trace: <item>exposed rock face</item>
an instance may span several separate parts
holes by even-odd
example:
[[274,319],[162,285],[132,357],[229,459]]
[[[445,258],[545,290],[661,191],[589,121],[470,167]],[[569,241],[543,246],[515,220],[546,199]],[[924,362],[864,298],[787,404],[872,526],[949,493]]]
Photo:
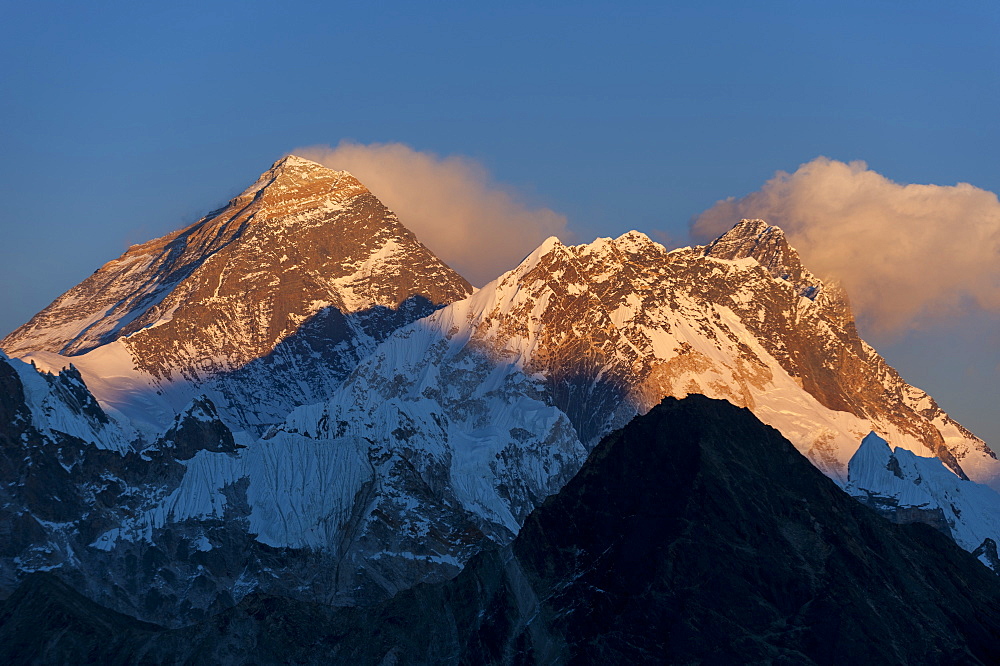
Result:
[[669,399],[598,445],[578,475],[531,514],[512,545],[483,551],[452,581],[416,587],[372,608],[335,608],[254,594],[235,607],[198,625],[166,631],[117,616],[45,578],[34,578],[0,608],[0,637],[16,637],[17,641],[0,641],[0,658],[68,654],[68,649],[85,650],[97,660],[172,663],[293,663],[420,664],[604,663],[989,664],[1000,659],[1000,580],[943,535],[924,525],[893,525],[845,495],[774,430],[761,424],[746,410],[694,395],[680,402]]
[[[128,518],[170,499],[170,493],[183,482],[187,468],[181,460],[198,449],[224,451],[235,442],[223,424],[194,419],[214,410],[208,401],[195,405],[157,442],[158,446],[139,453],[124,441],[72,371],[56,376],[41,374],[25,364],[0,358],[0,537],[0,588],[10,591],[27,572],[57,570],[78,589],[108,604],[136,611],[144,606],[169,618],[180,612],[190,616],[192,609],[223,608],[232,603],[233,573],[222,563],[190,556],[200,542],[209,547],[213,525],[207,521],[187,528],[175,525],[171,534],[184,534],[184,544],[166,534],[159,547],[140,541],[111,554],[93,545],[104,533],[122,528]],[[199,580],[214,583],[200,595]]]
[[[77,360],[101,400],[128,413],[137,409],[134,394],[122,396],[120,376],[135,373],[152,387],[142,396],[150,401],[177,382],[205,386],[231,424],[256,429],[280,421],[292,406],[321,399],[375,344],[393,330],[471,292],[470,284],[435,257],[355,177],[291,155],[281,160],[229,204],[186,229],[129,249],[122,257],[107,264],[0,342],[0,346],[13,357],[34,353],[40,362],[59,369],[65,360],[39,352],[77,357],[112,344],[120,346]],[[90,378],[119,377],[103,396],[103,383]],[[187,403],[196,393],[184,391],[173,411]]]
[[22,572],[53,569],[75,560],[80,539],[92,538],[115,524],[116,512],[129,510],[128,503],[117,496],[122,489],[118,477],[127,457],[134,455],[72,371],[56,376],[39,374],[31,367],[0,356],[0,589],[12,590]]
[[996,542],[990,538],[986,538],[983,542],[972,554],[995,572],[1000,572],[1000,555],[998,555],[997,546]]
[[174,423],[153,446],[143,450],[144,456],[168,456],[176,461],[190,460],[200,451],[208,451],[214,453],[234,453],[240,446],[236,444],[231,432],[221,421],[213,403],[207,397],[201,396],[192,402],[190,406],[176,418]]
[[159,376],[175,373],[196,376],[204,372],[225,371],[264,356],[321,308],[312,302],[325,300],[345,314],[380,306],[393,308],[418,293],[437,305],[468,294],[470,285],[443,265],[350,173],[330,170],[294,155],[281,160],[229,204],[187,228],[129,249],[122,257],[107,264],[3,340],[3,349],[13,356],[36,350],[78,355],[156,324],[156,328],[128,341],[142,367]]

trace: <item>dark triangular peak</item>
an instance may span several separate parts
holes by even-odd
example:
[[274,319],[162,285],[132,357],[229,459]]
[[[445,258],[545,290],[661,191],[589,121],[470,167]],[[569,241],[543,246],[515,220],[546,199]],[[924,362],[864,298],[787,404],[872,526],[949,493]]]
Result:
[[374,607],[320,612],[308,604],[270,604],[270,614],[236,608],[203,625],[171,632],[170,649],[197,644],[201,656],[220,656],[244,635],[273,656],[281,641],[267,637],[266,626],[309,617],[310,634],[298,637],[296,659],[378,664],[388,657],[405,655],[408,663],[853,663],[988,664],[1000,661],[1000,579],[943,535],[923,524],[896,526],[846,495],[771,428],[759,422],[748,410],[697,395],[681,400],[670,399],[601,441],[577,475],[529,516],[513,545],[478,554],[454,580],[434,585],[420,585]]
[[240,446],[236,444],[231,430],[223,423],[212,401],[202,394],[194,399],[183,412],[176,416],[173,425],[156,441],[151,450],[145,451],[147,458],[155,449],[178,460],[187,460],[192,458],[200,451],[215,453],[234,453]]
[[[603,662],[752,663],[787,660],[791,663],[996,663],[1000,656],[1000,579],[946,537],[923,524],[895,526],[849,497],[819,472],[776,431],[760,423],[749,411],[699,396],[668,400],[603,440],[574,479],[530,516],[511,549],[517,566],[504,566],[510,590],[527,583],[531,592],[505,593],[483,605],[489,609],[479,635],[498,633],[526,659],[559,646],[560,660],[595,660]],[[529,616],[517,610],[520,597],[536,599]],[[477,575],[471,566],[461,576]]]

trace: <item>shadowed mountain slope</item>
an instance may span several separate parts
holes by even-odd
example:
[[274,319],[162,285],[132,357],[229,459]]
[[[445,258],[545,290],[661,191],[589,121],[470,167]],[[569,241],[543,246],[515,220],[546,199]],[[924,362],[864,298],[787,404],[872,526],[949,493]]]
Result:
[[[925,524],[895,526],[844,494],[777,433],[746,410],[698,396],[670,399],[602,440],[578,474],[530,515],[513,544],[479,553],[453,581],[412,588],[373,608],[337,609],[254,594],[229,611],[193,627],[153,633],[120,619],[116,642],[88,641],[89,654],[117,657],[119,645],[136,646],[132,659],[157,663],[601,663],[974,664],[1000,661],[1000,581],[971,555]],[[21,641],[48,655],[82,640],[80,630],[53,631],[40,622],[38,635]],[[14,618],[23,628],[39,602],[17,593],[0,609],[0,636]],[[84,602],[47,593],[59,613]],[[4,643],[0,657],[19,658]]]

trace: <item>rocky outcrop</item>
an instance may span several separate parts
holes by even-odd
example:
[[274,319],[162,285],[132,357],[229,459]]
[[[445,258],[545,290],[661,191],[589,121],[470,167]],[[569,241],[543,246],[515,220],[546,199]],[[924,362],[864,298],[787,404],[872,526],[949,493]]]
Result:
[[214,405],[206,396],[199,396],[175,420],[173,425],[150,447],[143,450],[144,457],[165,456],[178,461],[190,460],[200,451],[207,451],[213,453],[234,453],[242,446],[237,445],[231,431],[222,422]]
[[986,538],[980,546],[971,553],[987,566],[996,572],[1000,572],[1000,556],[998,554],[996,541],[990,538]]
[[967,478],[961,463],[966,460],[977,480],[984,481],[996,474],[995,455],[984,443],[946,414],[928,394],[909,385],[858,335],[845,292],[836,283],[825,284],[806,270],[780,229],[768,225],[762,220],[743,220],[729,232],[704,248],[704,256],[733,260],[752,257],[775,278],[789,282],[800,295],[816,302],[816,307],[794,309],[798,318],[793,326],[788,326],[782,317],[769,312],[762,320],[755,321],[743,307],[734,308],[743,321],[747,322],[764,347],[791,376],[798,378],[807,392],[831,410],[848,412],[882,425],[877,429],[885,436],[898,432],[938,457],[958,475]]
[[[194,619],[230,606],[246,591],[238,582],[244,574],[252,576],[275,564],[273,553],[261,554],[239,513],[245,503],[246,482],[224,486],[221,498],[230,500],[219,519],[184,519],[191,505],[170,500],[171,494],[183,485],[193,459],[208,452],[226,459],[238,448],[227,428],[214,416],[211,404],[204,400],[194,403],[153,446],[140,452],[128,446],[73,371],[51,376],[15,360],[0,359],[0,588],[7,595],[31,572],[53,572],[79,590],[103,603],[137,615],[154,615],[170,622],[179,616]],[[113,553],[100,547],[101,536],[128,528],[132,537]],[[164,530],[151,509],[163,502],[180,519]],[[288,560],[289,572],[295,567],[294,557]],[[146,535],[159,537],[155,545]]]

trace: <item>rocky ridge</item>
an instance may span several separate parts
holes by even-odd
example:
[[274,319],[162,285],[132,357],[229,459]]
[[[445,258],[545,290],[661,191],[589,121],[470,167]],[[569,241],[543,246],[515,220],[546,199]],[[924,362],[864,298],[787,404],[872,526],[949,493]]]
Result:
[[[858,334],[846,293],[835,283],[824,283],[803,267],[797,253],[788,244],[783,232],[761,220],[743,220],[732,230],[704,248],[704,256],[730,260],[753,258],[775,278],[790,285],[805,300],[783,312],[769,311],[731,296],[728,304],[780,366],[824,407],[871,420],[875,430],[900,445],[938,457],[961,478],[966,478],[966,471],[981,482],[993,482],[998,472],[995,455],[985,443],[947,415],[929,394],[909,384]],[[843,451],[833,455],[843,480],[844,464]],[[812,459],[829,455],[819,443]]]
[[569,248],[551,238],[513,270],[473,295],[397,332],[363,362],[324,408],[304,407],[292,414],[282,430],[324,437],[335,431],[328,425],[343,420],[360,435],[372,412],[395,404],[410,420],[429,411],[444,416],[450,409],[435,397],[451,390],[441,378],[460,368],[471,385],[518,386],[517,395],[533,396],[565,413],[585,448],[667,396],[701,393],[748,407],[761,419],[783,431],[823,472],[845,483],[848,463],[865,434],[873,429],[897,445],[938,457],[960,476],[987,483],[997,481],[1000,468],[990,447],[949,418],[926,393],[906,384],[857,334],[846,299],[836,285],[828,286],[804,270],[779,229],[748,219],[710,246],[669,251],[637,232]]

